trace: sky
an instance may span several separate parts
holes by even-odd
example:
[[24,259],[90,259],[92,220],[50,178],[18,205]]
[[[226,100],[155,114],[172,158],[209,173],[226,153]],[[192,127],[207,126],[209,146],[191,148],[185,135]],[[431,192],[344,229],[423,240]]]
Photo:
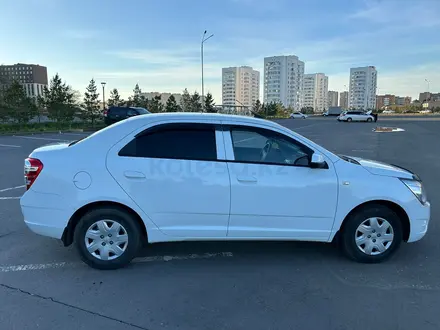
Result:
[[201,92],[200,42],[204,31],[215,35],[205,43],[204,52],[205,93],[211,91],[217,104],[221,104],[221,68],[246,65],[262,72],[264,57],[278,55],[297,55],[305,64],[305,73],[322,72],[329,76],[329,90],[343,91],[348,83],[350,67],[373,65],[378,71],[378,95],[387,93],[418,98],[419,93],[428,90],[428,83],[431,92],[440,92],[440,0],[178,0],[109,0],[103,1],[79,0],[0,0],[0,64],[27,63],[45,65],[48,69],[49,78],[56,73],[77,91],[83,93],[92,77],[98,82],[106,82],[106,98],[110,89],[117,88],[122,96],[128,98],[137,82],[144,92],[167,92],[178,93],[185,89]]

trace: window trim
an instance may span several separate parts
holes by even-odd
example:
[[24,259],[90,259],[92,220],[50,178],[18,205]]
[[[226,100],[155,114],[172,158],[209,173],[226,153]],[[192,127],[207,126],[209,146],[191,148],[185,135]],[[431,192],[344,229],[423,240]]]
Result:
[[[149,159],[179,160],[201,161],[212,162],[219,162],[224,161],[224,152],[222,153],[221,147],[224,149],[224,145],[223,140],[219,141],[217,138],[218,136],[217,131],[222,130],[219,124],[196,122],[169,122],[167,123],[159,123],[149,127],[134,135],[126,144],[121,147],[117,153],[117,156],[122,157],[140,158]],[[186,127],[186,129],[191,130],[212,130],[214,134],[214,139],[216,150],[216,159],[191,158],[189,157],[150,157],[132,156],[122,155],[121,153],[125,147],[131,143],[137,138],[146,135],[150,135],[162,131],[169,130],[182,129],[182,127]],[[195,125],[198,128],[194,128]]]
[[[238,124],[226,124],[222,125],[225,142],[225,148],[227,148],[226,154],[227,156],[227,162],[233,163],[250,164],[264,165],[283,166],[294,167],[309,168],[313,168],[309,165],[304,165],[286,164],[269,162],[253,161],[243,161],[235,160],[235,156],[232,135],[232,129],[237,129],[250,131],[255,132],[261,131],[268,132],[274,135],[283,137],[287,141],[299,146],[307,150],[308,151],[309,163],[310,163],[312,154],[316,151],[295,139],[283,133],[267,128],[255,126],[242,125]],[[328,169],[328,166],[325,168]]]

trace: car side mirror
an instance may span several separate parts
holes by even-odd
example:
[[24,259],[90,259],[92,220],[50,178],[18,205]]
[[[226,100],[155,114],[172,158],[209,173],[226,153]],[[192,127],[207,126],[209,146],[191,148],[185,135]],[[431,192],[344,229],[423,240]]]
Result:
[[310,167],[313,168],[328,168],[328,164],[327,164],[323,155],[315,152],[315,153],[312,154],[310,163]]

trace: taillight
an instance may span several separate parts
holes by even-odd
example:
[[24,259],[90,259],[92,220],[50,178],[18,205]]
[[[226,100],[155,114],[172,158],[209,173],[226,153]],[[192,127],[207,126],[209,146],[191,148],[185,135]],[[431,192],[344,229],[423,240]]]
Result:
[[24,171],[24,176],[26,187],[27,191],[35,181],[42,170],[43,166],[42,162],[38,159],[32,158],[27,158],[26,160],[25,158]]

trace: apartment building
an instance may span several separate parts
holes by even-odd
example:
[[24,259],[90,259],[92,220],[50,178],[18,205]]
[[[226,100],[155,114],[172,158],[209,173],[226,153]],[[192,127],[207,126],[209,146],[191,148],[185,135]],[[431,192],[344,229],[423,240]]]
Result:
[[304,62],[300,61],[298,57],[294,55],[290,55],[288,56],[274,56],[264,58],[264,102],[268,103],[273,102],[281,102],[286,107],[290,107],[299,112],[303,105],[303,94]]
[[240,67],[230,67],[222,69],[222,104],[232,106],[243,106],[251,107],[259,99],[260,83],[260,72],[252,69],[254,68],[247,66],[242,66]]
[[312,74],[305,74],[303,80],[303,107],[308,107],[313,108],[314,112],[323,112],[328,109],[328,77],[323,73],[314,73]]
[[338,94],[340,94],[336,91],[328,91],[328,107],[337,107],[338,105]]
[[339,106],[343,109],[348,109],[348,91],[344,91],[340,93],[339,104]]
[[47,68],[39,65],[18,63],[13,65],[0,65],[0,80],[3,84],[7,85],[14,81],[18,81],[21,85],[22,84],[27,96],[30,97],[36,97],[43,94],[43,90],[45,86],[48,86],[48,81]]
[[389,106],[395,106],[393,105],[399,106],[410,105],[412,100],[410,96],[402,97],[390,94],[386,94],[384,95],[378,95],[376,100],[376,108],[378,109],[382,109]]
[[349,89],[349,108],[357,109],[362,110],[373,109],[376,105],[377,74],[377,69],[373,66],[369,66],[365,67],[350,68]]

